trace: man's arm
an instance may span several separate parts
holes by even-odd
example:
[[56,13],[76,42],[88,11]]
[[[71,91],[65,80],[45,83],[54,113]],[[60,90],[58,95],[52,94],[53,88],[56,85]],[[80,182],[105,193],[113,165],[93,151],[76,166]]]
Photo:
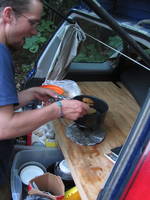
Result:
[[44,107],[40,109],[30,110],[23,112],[14,112],[14,107],[13,105],[3,106],[0,107],[0,140],[3,139],[8,139],[13,138],[24,135],[29,134],[27,133],[31,132],[40,126],[51,120],[53,120],[59,117],[59,107],[55,104],[51,104],[51,105]]
[[23,112],[14,112],[14,107],[13,105],[1,106],[0,109],[0,140],[14,138],[20,136],[25,135],[31,132],[36,129],[40,126],[48,122],[48,121],[56,119],[60,117],[63,111],[63,114],[64,118],[71,120],[75,120],[80,117],[81,117],[86,114],[89,108],[90,107],[86,104],[80,101],[76,100],[63,100],[62,102],[61,100],[62,107],[60,108],[57,103],[53,103],[42,108],[31,110],[30,110]]

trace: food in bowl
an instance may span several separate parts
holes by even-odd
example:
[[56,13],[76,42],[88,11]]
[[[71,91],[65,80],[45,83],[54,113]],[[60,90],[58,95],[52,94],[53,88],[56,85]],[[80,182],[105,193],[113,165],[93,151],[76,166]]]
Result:
[[103,100],[99,98],[93,96],[85,95],[80,95],[75,97],[72,99],[76,99],[82,101],[86,103],[90,106],[89,112],[85,115],[82,117],[78,118],[75,122],[77,125],[79,127],[83,129],[88,128],[86,129],[94,130],[99,129],[102,125],[104,121],[106,114],[108,110],[108,104]]

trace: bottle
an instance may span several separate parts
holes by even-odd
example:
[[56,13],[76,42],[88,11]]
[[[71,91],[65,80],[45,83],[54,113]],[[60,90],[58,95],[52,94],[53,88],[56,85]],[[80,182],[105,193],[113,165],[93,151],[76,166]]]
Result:
[[58,147],[58,145],[55,139],[46,139],[45,142],[45,146],[48,147]]
[[32,145],[32,132],[28,134],[27,135],[27,141],[26,145],[32,146],[30,145]]
[[81,199],[80,195],[76,186],[74,186],[74,187],[66,191],[65,194],[64,200],[81,200]]

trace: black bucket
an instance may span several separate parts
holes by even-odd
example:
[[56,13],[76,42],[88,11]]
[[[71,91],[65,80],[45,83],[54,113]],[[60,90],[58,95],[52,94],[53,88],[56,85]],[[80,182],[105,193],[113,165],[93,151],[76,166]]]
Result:
[[78,95],[80,96],[75,96],[73,99],[79,100],[85,102],[84,99],[88,99],[91,100],[92,104],[89,104],[91,108],[94,108],[96,110],[95,113],[89,113],[89,114],[82,116],[84,117],[79,118],[75,121],[76,125],[81,129],[90,129],[92,131],[99,129],[103,125],[105,117],[109,107],[108,108],[108,104],[103,100],[93,96],[85,95]]

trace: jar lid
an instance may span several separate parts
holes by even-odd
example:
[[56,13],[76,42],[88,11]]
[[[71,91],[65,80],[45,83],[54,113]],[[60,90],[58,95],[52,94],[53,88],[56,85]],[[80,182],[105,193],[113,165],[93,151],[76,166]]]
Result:
[[44,88],[48,88],[52,90],[61,95],[64,93],[64,89],[58,86],[54,85],[43,85],[40,87]]
[[66,174],[71,174],[70,170],[68,166],[68,164],[66,160],[64,160],[60,162],[59,166],[61,171]]
[[28,185],[29,181],[34,178],[38,176],[43,175],[45,172],[46,174],[46,169],[42,164],[37,162],[32,161],[30,162],[25,163],[20,167],[19,172],[20,172],[19,174],[22,182],[26,185]]

